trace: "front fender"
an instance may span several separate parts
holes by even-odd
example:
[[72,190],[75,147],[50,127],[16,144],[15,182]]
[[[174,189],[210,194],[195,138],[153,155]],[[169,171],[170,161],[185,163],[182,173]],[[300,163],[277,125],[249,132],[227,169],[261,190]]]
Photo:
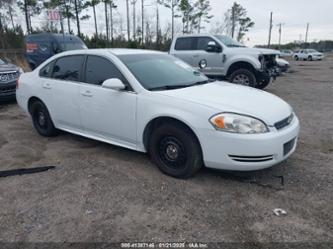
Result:
[[253,57],[255,56],[248,55],[244,55],[239,54],[235,55],[229,55],[230,56],[228,59],[228,55],[225,56],[227,56],[226,64],[227,72],[228,70],[232,64],[239,62],[243,62],[248,63],[253,66],[256,70],[260,70],[261,68],[261,64],[258,58]]

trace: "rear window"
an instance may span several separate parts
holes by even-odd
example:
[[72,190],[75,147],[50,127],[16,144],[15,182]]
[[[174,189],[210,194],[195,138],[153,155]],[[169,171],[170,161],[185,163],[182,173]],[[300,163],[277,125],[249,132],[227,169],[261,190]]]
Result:
[[179,38],[176,40],[175,49],[176,50],[196,50],[195,45],[196,47],[196,38],[192,37],[188,37],[184,38]]
[[81,76],[82,72],[82,68],[84,60],[84,56],[80,55],[77,55],[73,56],[69,56],[63,57],[58,59],[54,65],[53,70],[52,78],[63,80],[72,81],[80,81]]

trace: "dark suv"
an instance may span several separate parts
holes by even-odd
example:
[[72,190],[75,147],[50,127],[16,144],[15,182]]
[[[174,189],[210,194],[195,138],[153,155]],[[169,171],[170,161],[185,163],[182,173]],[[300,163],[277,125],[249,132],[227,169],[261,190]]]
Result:
[[20,68],[12,64],[7,62],[4,60],[0,59],[0,100],[6,100],[13,99],[15,98],[16,82],[19,77],[21,70]]
[[80,49],[85,49],[87,48],[83,41],[79,37],[72,35],[65,34],[65,35],[60,34],[48,33],[41,33],[37,34],[33,34],[26,36],[25,43],[26,41],[26,57],[29,64],[32,70],[34,69],[46,60],[56,54],[64,51]]

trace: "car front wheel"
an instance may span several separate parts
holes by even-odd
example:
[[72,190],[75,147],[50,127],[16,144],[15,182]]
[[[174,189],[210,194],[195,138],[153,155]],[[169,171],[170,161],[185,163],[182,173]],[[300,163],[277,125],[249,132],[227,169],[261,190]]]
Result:
[[149,145],[149,152],[153,161],[163,173],[178,178],[187,178],[195,174],[200,169],[203,164],[202,159],[202,152],[198,141],[194,134],[186,127],[175,122],[170,122],[170,123],[161,125],[154,130]]
[[256,88],[261,89],[263,89],[267,87],[271,81],[269,80],[271,79],[266,79],[261,82],[257,84]]
[[46,106],[40,101],[36,101],[31,104],[30,108],[30,112],[32,117],[33,124],[38,133],[43,136],[52,136],[56,135],[58,131],[54,126],[49,113]]
[[230,82],[233,83],[246,86],[255,87],[256,85],[256,78],[254,74],[250,71],[246,69],[239,69],[235,71],[230,75]]

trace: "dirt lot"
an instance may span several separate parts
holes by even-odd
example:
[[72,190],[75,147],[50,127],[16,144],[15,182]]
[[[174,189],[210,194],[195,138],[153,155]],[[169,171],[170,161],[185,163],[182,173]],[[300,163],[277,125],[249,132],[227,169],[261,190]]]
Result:
[[[311,241],[333,241],[333,57],[321,62],[292,62],[293,72],[277,80],[266,90],[283,98],[293,106],[301,121],[301,131],[298,149],[287,161],[268,170],[243,174],[229,173],[203,169],[194,177],[186,181],[173,179],[160,173],[146,155],[128,150],[65,133],[53,138],[45,138],[38,135],[32,127],[30,119],[23,115],[15,103],[0,104],[0,170],[49,165],[55,165],[56,169],[37,174],[0,178],[0,241],[7,241],[203,241],[276,241],[280,242]],[[287,216],[281,217],[275,216],[272,211],[275,207],[287,210]],[[283,187],[278,176],[283,176],[285,181]]]

